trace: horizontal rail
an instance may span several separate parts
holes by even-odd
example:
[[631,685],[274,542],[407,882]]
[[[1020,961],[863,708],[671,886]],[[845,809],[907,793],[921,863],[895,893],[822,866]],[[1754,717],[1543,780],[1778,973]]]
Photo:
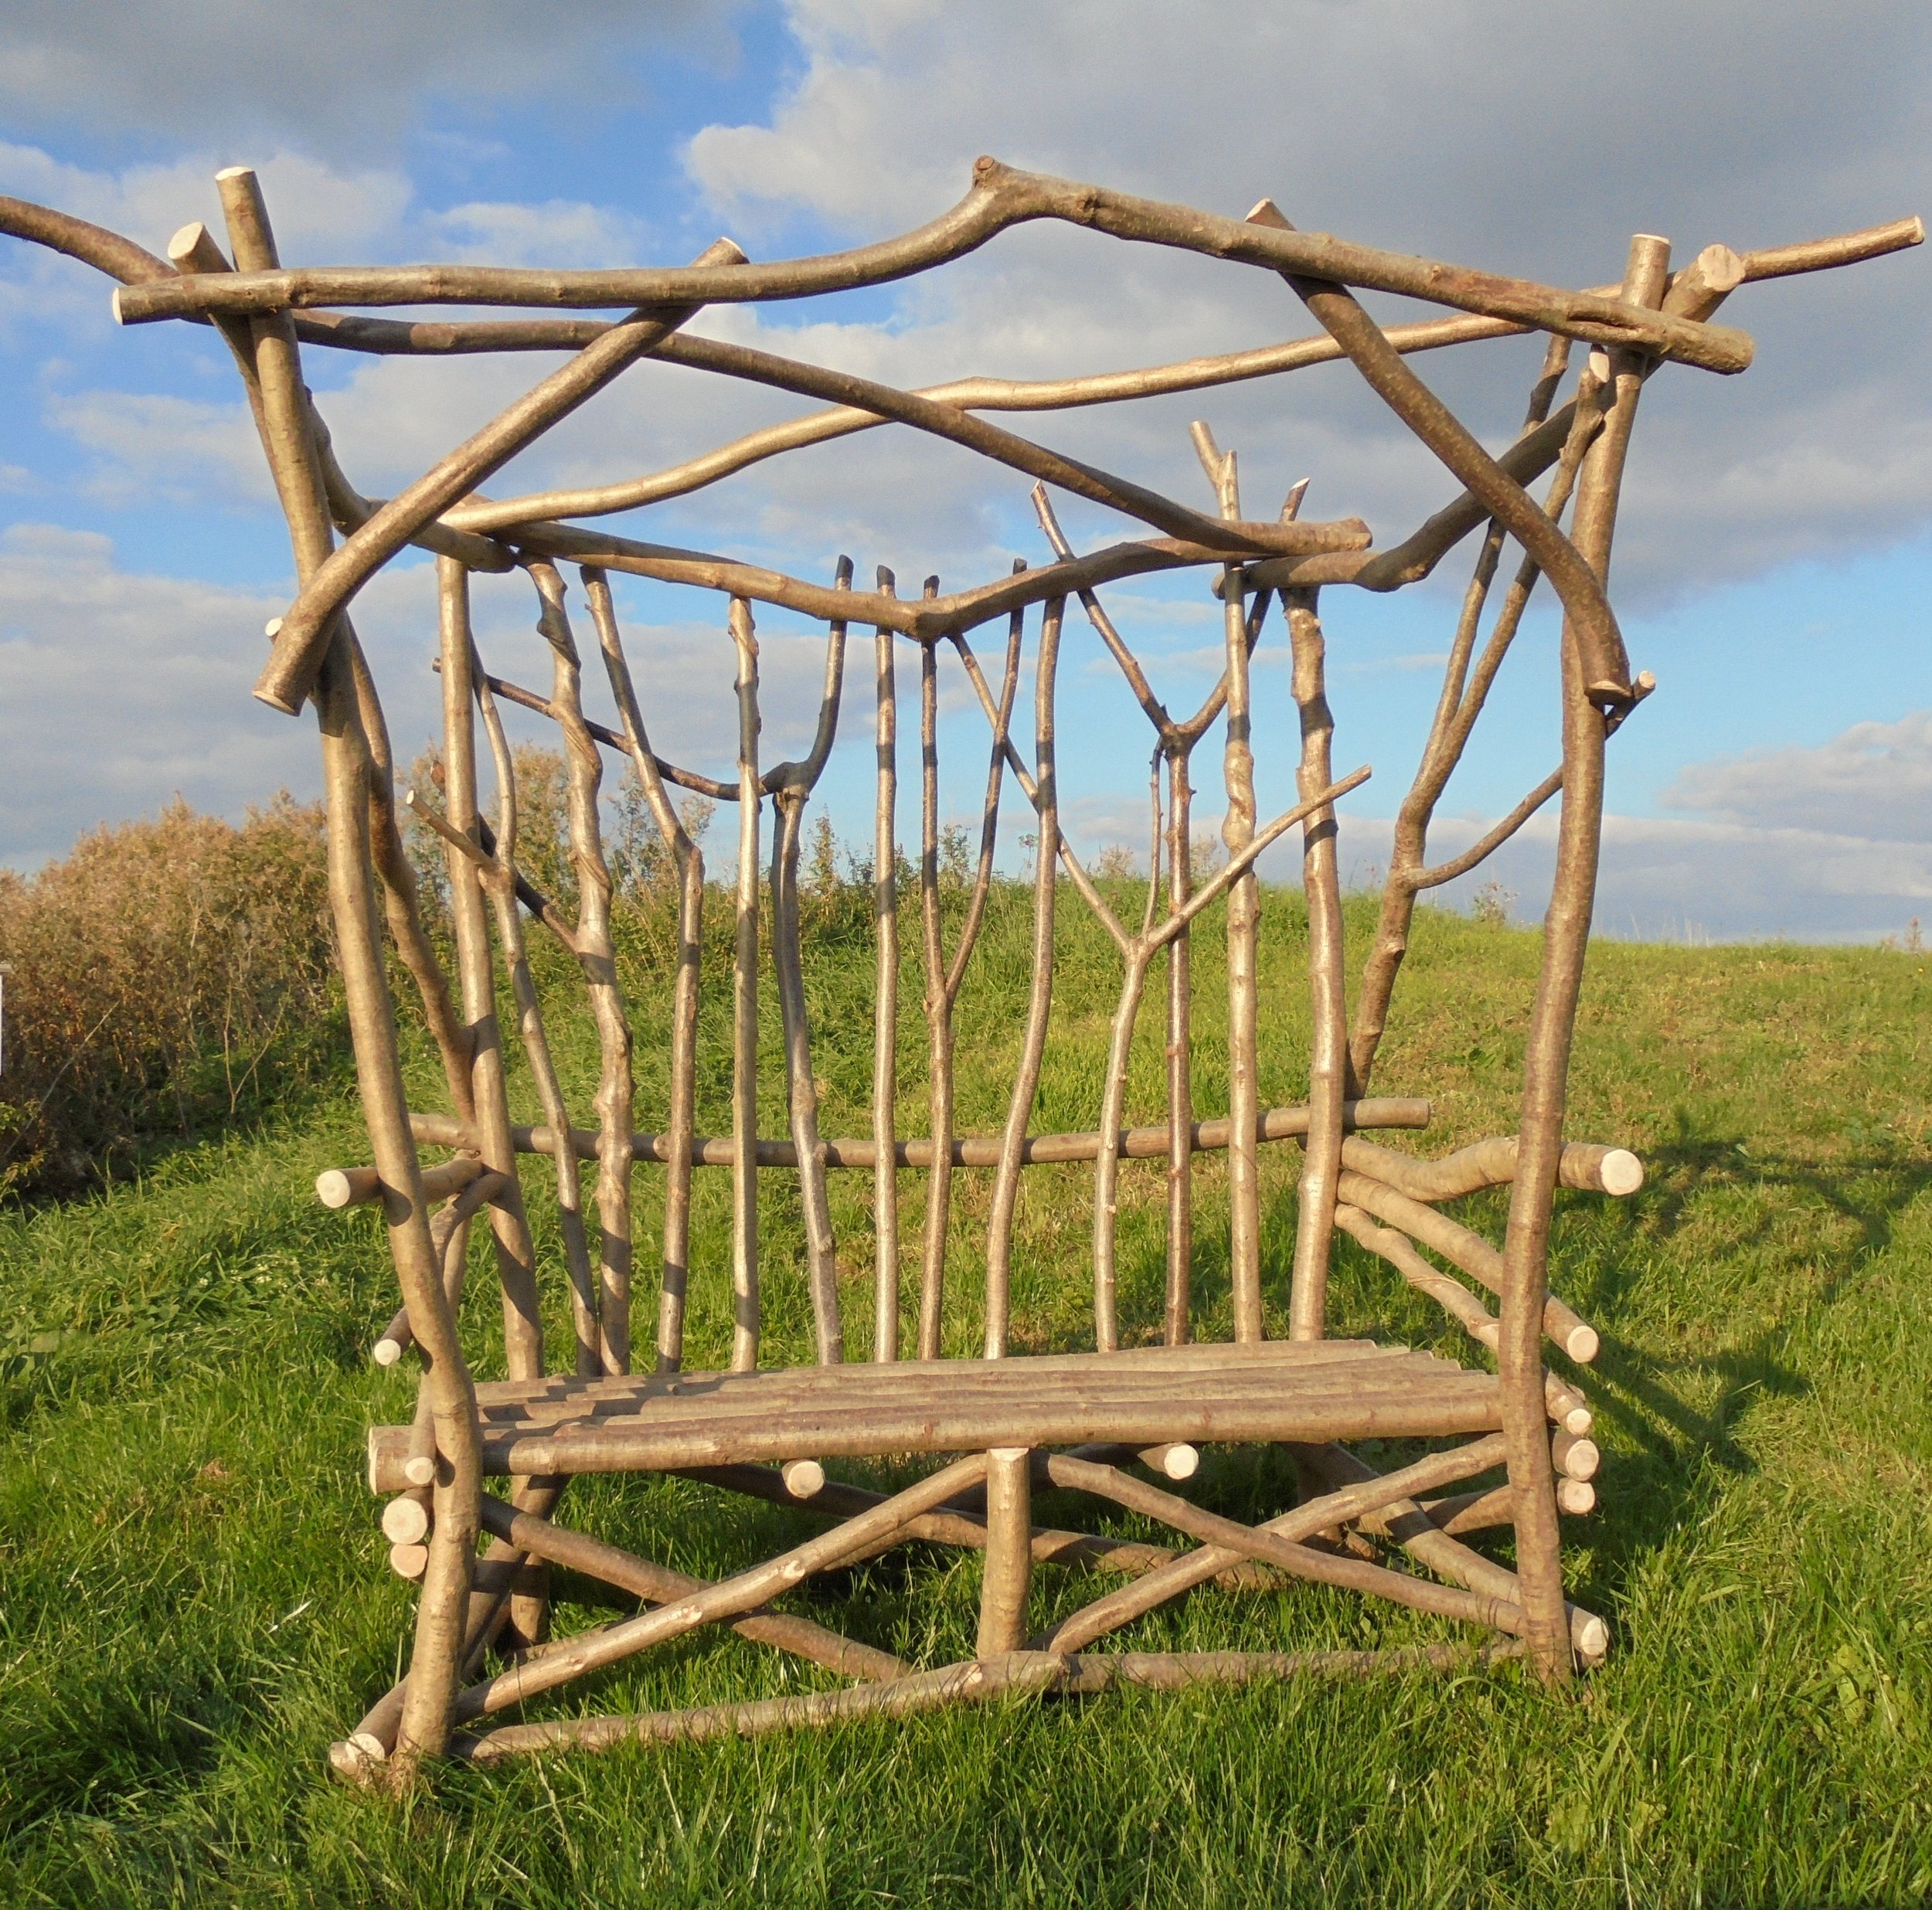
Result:
[[[1379,1225],[1366,1212],[1341,1201],[1335,1210],[1336,1225],[1396,1269],[1411,1286],[1433,1300],[1474,1340],[1494,1354],[1500,1344],[1500,1324],[1474,1293],[1425,1260],[1406,1236],[1393,1228]],[[1593,1430],[1594,1414],[1582,1395],[1546,1370],[1543,1375],[1546,1407],[1551,1420],[1573,1436],[1586,1436]]]
[[[1095,1405],[1090,1399],[1071,1397],[1031,1405],[1022,1401],[983,1403],[949,1398],[930,1411],[909,1406],[900,1416],[829,1410],[817,1415],[726,1416],[663,1431],[632,1421],[538,1429],[483,1428],[481,1463],[486,1476],[577,1475],[644,1470],[676,1470],[744,1461],[782,1461],[803,1444],[824,1457],[864,1456],[884,1452],[959,1452],[1003,1446],[1080,1445],[1095,1430]],[[1208,1388],[1192,1400],[1146,1399],[1109,1403],[1106,1431],[1121,1442],[1141,1446],[1182,1439],[1189,1443],[1321,1443],[1371,1439],[1451,1437],[1496,1431],[1501,1404],[1492,1379],[1466,1374],[1460,1384],[1437,1382],[1394,1398],[1366,1397],[1359,1392],[1301,1396],[1294,1392],[1220,1399]],[[409,1428],[372,1426],[369,1432],[369,1480],[379,1494],[403,1490]]]
[[[1378,1179],[1414,1199],[1430,1203],[1449,1200],[1514,1181],[1518,1143],[1514,1135],[1481,1140],[1436,1161],[1422,1160],[1360,1140],[1344,1144],[1344,1164]],[[1559,1184],[1567,1189],[1627,1197],[1641,1189],[1645,1175],[1640,1158],[1627,1149],[1594,1144],[1572,1143],[1565,1144],[1560,1157]]]
[[[600,1752],[618,1746],[713,1742],[841,1723],[857,1718],[905,1718],[956,1705],[979,1704],[1048,1693],[1090,1695],[1117,1685],[1169,1691],[1301,1678],[1325,1680],[1474,1671],[1523,1654],[1519,1640],[1503,1638],[1481,1647],[1453,1645],[1283,1653],[1210,1651],[1171,1653],[1128,1652],[1066,1655],[1032,1650],[950,1665],[889,1682],[681,1710],[617,1715],[578,1716],[453,1735],[450,1755],[485,1767],[522,1756],[573,1749]],[[331,1767],[349,1782],[373,1784],[383,1760],[366,1741],[350,1739],[330,1746]]]
[[[1323,334],[1243,351],[1142,368],[1051,381],[972,379],[921,394],[971,409],[1053,410],[1203,388],[1332,362],[1344,354]],[[581,349],[610,330],[614,320],[532,318],[470,321],[382,319],[312,308],[294,314],[297,336],[302,342],[372,355],[432,356]],[[1744,283],[1849,265],[1916,246],[1924,240],[1923,220],[1913,216],[1855,232],[1736,255]],[[1389,342],[1404,352],[1522,335],[1533,328],[1506,320],[1468,315],[1389,328]],[[835,434],[879,422],[869,416],[857,427],[822,416],[800,422],[811,442],[821,429]],[[103,253],[88,260],[129,283],[167,276],[165,269],[112,270]],[[1612,284],[1583,288],[1586,297],[1615,298],[1621,288]],[[0,229],[36,236],[5,221],[8,202],[0,199]],[[1682,311],[1667,297],[1666,309]],[[144,253],[148,268],[161,265]],[[1684,274],[1672,275],[1673,291]]]
[[[335,1209],[379,1201],[383,1189],[378,1170],[371,1165],[343,1169],[328,1169],[318,1174],[315,1184],[317,1198],[324,1207]],[[432,1203],[459,1192],[485,1172],[483,1162],[472,1155],[460,1155],[457,1158],[424,1169],[420,1177],[424,1202]]]
[[[1345,1167],[1338,1185],[1341,1200],[1365,1211],[1434,1249],[1500,1298],[1505,1287],[1503,1255],[1491,1242],[1429,1206],[1358,1171]],[[1545,1294],[1542,1327],[1546,1336],[1579,1364],[1590,1364],[1599,1349],[1599,1334],[1555,1294]]]
[[975,250],[1007,226],[1043,218],[1082,225],[1124,240],[1199,253],[1255,267],[1391,293],[1581,338],[1595,344],[1641,349],[1717,372],[1740,372],[1751,362],[1751,344],[1746,335],[1607,298],[1349,243],[1325,233],[1270,228],[1047,175],[1026,172],[981,157],[967,196],[935,222],[896,238],[838,254],[726,268],[713,265],[591,271],[453,265],[301,268],[199,275],[124,286],[114,295],[116,320],[130,325],[205,313],[240,316],[295,308],[451,303],[584,308],[767,302],[891,282]]
[[[1421,1097],[1381,1097],[1345,1103],[1344,1123],[1353,1128],[1422,1129],[1430,1121],[1430,1103]],[[1022,1165],[1087,1162],[1098,1158],[1101,1137],[1091,1130],[1029,1137],[1022,1144]],[[870,1138],[826,1138],[821,1144],[827,1167],[871,1168],[878,1163],[877,1144]],[[452,1146],[466,1145],[464,1125],[451,1115],[411,1113],[411,1133],[420,1144]],[[1165,1123],[1121,1130],[1119,1152],[1128,1159],[1165,1158],[1171,1130]],[[1258,1140],[1271,1141],[1299,1137],[1307,1132],[1308,1110],[1298,1105],[1267,1110],[1260,1116]],[[1002,1142],[998,1136],[956,1137],[951,1157],[954,1166],[988,1167],[998,1165]],[[730,1167],[736,1161],[736,1144],[730,1137],[698,1136],[692,1142],[694,1165]],[[1224,1117],[1192,1123],[1189,1137],[1195,1152],[1223,1151],[1229,1145],[1231,1123]],[[797,1147],[790,1140],[760,1139],[756,1143],[758,1166],[794,1169],[799,1165]],[[512,1140],[518,1152],[550,1154],[555,1147],[551,1129],[540,1125],[512,1127]],[[668,1164],[672,1144],[668,1135],[640,1132],[631,1137],[634,1160]],[[931,1167],[934,1156],[930,1139],[912,1137],[894,1144],[896,1164],[915,1168]],[[572,1129],[572,1138],[577,1156],[590,1161],[597,1156],[597,1137],[590,1130]]]

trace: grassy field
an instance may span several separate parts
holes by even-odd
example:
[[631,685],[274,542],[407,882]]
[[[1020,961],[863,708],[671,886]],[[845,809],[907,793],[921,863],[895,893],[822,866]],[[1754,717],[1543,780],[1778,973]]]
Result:
[[[1561,1197],[1554,1282],[1606,1336],[1588,1390],[1607,1454],[1599,1512],[1572,1525],[1573,1594],[1612,1620],[1611,1660],[1575,1691],[1549,1694],[1512,1667],[1455,1679],[1039,1703],[739,1743],[441,1771],[406,1806],[345,1790],[325,1776],[324,1748],[395,1675],[412,1595],[388,1573],[359,1460],[365,1425],[406,1415],[411,1380],[367,1361],[394,1294],[371,1217],[323,1214],[307,1193],[314,1172],[364,1152],[346,1093],[322,1094],[266,1129],[208,1140],[94,1201],[0,1216],[0,1902],[83,1904],[1909,1904],[1932,1897],[1931,1311],[1924,1298],[1932,1242],[1931,978],[1917,955],[1853,949],[1602,946],[1594,950],[1573,1078],[1574,1133],[1636,1147],[1650,1182],[1628,1204]],[[1435,1098],[1432,1152],[1509,1125],[1537,935],[1426,913],[1379,1082]],[[668,1481],[573,1490],[573,1518],[692,1572],[725,1572],[817,1524]],[[799,1606],[929,1663],[970,1653],[978,1567],[974,1558],[920,1551],[808,1589]],[[1270,1648],[1447,1636],[1450,1627],[1307,1587],[1259,1596],[1208,1592],[1142,1623],[1124,1643]],[[1022,1209],[1016,1340],[1090,1344],[1085,1176],[1036,1170]],[[864,1131],[869,948],[856,911],[824,923],[812,978],[831,1132]],[[796,1688],[814,1676],[733,1638],[703,1635],[578,1693],[596,1710],[709,1701]],[[962,1026],[962,1125],[994,1124],[1028,962],[1020,899],[998,897]],[[1090,1125],[1114,970],[1098,933],[1071,920],[1040,1123]],[[1289,1101],[1304,1059],[1298,896],[1269,897],[1264,1093]],[[1465,1352],[1408,1290],[1345,1244],[1334,1324]],[[1134,1337],[1151,1337],[1159,1310],[1158,1178],[1131,1169],[1122,1222],[1123,1314]],[[774,1351],[797,1356],[807,1340],[797,1213],[774,1174],[766,1238]],[[704,1178],[692,1362],[723,1348],[726,1185]],[[863,1354],[870,1272],[859,1176],[837,1186],[851,1352]],[[1290,1490],[1277,1460],[1210,1454],[1201,1496],[1239,1516]],[[985,1177],[964,1176],[948,1337],[971,1348]],[[1284,1314],[1296,1157],[1276,1149],[1264,1166],[1269,1307]],[[1196,1279],[1199,1331],[1226,1327],[1226,1276],[1209,1170]],[[702,1124],[723,1123],[726,999],[712,989]],[[642,1031],[658,1012],[662,935],[644,925],[628,977]],[[497,1330],[480,1257],[464,1325],[485,1371]],[[1043,1571],[1035,1616],[1083,1601],[1091,1580]],[[1202,1106],[1218,1106],[1214,1007],[1203,988]],[[1158,1053],[1138,1055],[1134,1113],[1152,1113]],[[655,1226],[655,1177],[640,1172],[640,1239]],[[558,1030],[580,1080],[588,1031]],[[1497,1235],[1502,1205],[1482,1198],[1470,1220]],[[640,1118],[662,1091],[645,1055]],[[904,1177],[909,1235],[923,1190]]]

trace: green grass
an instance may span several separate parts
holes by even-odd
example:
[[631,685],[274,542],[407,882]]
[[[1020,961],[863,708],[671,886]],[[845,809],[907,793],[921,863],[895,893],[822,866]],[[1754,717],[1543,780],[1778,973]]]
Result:
[[[345,1790],[325,1775],[324,1748],[395,1675],[413,1595],[388,1573],[359,1462],[366,1424],[406,1414],[411,1380],[366,1361],[394,1293],[372,1217],[322,1214],[307,1194],[317,1169],[362,1155],[353,1108],[325,1100],[260,1131],[211,1140],[93,1201],[0,1218],[0,1902],[99,1904],[1908,1904],[1932,1896],[1932,1603],[1927,1468],[1932,1445],[1932,1188],[1925,1051],[1932,977],[1911,955],[1781,947],[1694,950],[1607,944],[1594,950],[1573,1076],[1573,1133],[1637,1147],[1651,1178],[1628,1204],[1562,1197],[1554,1282],[1606,1335],[1589,1391],[1607,1453],[1599,1513],[1572,1526],[1572,1588],[1613,1623],[1611,1660],[1574,1691],[1549,1694],[1515,1668],[1450,1679],[1038,1702],[763,1740],[440,1771],[406,1804]],[[1425,914],[1379,1082],[1435,1099],[1431,1152],[1508,1125],[1538,937]],[[599,1482],[573,1489],[572,1517],[691,1571],[725,1572],[817,1524],[672,1482]],[[930,1663],[971,1651],[978,1561],[920,1551],[804,1590],[797,1606]],[[1123,1643],[1269,1648],[1454,1636],[1438,1623],[1301,1587],[1258,1597],[1209,1592],[1143,1622]],[[1023,1345],[1089,1344],[1087,1176],[1056,1168],[1031,1177],[1022,1215],[1015,1338]],[[803,1687],[818,1676],[730,1636],[699,1636],[556,1701],[557,1710],[684,1704]],[[825,923],[811,977],[830,1132],[863,1131],[869,1038],[869,940],[859,916]],[[995,1123],[1028,964],[1022,899],[998,896],[962,1022],[961,1124]],[[1070,918],[1041,1123],[1090,1125],[1114,970],[1097,932]],[[1298,897],[1274,895],[1267,919],[1264,1094],[1291,1100],[1304,1059]],[[1349,1246],[1338,1261],[1334,1324],[1463,1352],[1422,1303]],[[1126,1173],[1122,1310],[1133,1337],[1151,1337],[1159,1309],[1158,1170]],[[795,1202],[774,1174],[766,1228],[772,1355],[798,1358],[808,1344]],[[714,1361],[726,1343],[723,1179],[704,1176],[691,1357]],[[954,1351],[974,1345],[985,1176],[963,1175],[947,1336]],[[835,1176],[852,1352],[866,1351],[867,1179]],[[641,930],[627,981],[638,1005],[642,1111],[658,1103],[662,940]],[[1202,1496],[1238,1516],[1289,1489],[1274,1459],[1211,1454]],[[1284,1311],[1295,1157],[1274,1149],[1264,1167],[1268,1307]],[[1203,1334],[1226,1323],[1218,1175],[1203,1171],[1197,1310]],[[708,999],[704,1125],[723,1127],[725,994]],[[1212,946],[1202,948],[1201,1104],[1219,1105]],[[916,953],[906,963],[904,1126],[921,1124]],[[485,1371],[500,1333],[479,1252],[464,1326]],[[1080,1602],[1093,1581],[1042,1572],[1035,1616]],[[561,1341],[553,1212],[532,1201]],[[1160,1059],[1151,1042],[1137,1057],[1135,1114],[1150,1117]],[[586,1027],[556,1030],[576,1079],[592,1064]],[[640,1173],[640,1241],[655,1227],[655,1177]],[[1471,1219],[1495,1235],[1502,1207],[1485,1196]],[[923,1190],[904,1177],[909,1237]]]

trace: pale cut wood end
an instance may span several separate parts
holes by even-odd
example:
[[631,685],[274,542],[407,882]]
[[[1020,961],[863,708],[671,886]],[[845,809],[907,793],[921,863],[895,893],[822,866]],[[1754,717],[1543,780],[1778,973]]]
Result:
[[1601,1451],[1594,1441],[1560,1431],[1553,1436],[1553,1454],[1558,1471],[1573,1481],[1586,1481],[1593,1478],[1600,1466]]
[[194,220],[179,229],[168,240],[166,255],[183,276],[227,272],[231,267],[217,243],[201,222]]
[[[341,1779],[365,1789],[373,1789],[379,1781],[379,1768],[387,1755],[379,1743],[365,1732],[349,1739],[331,1742],[327,1755],[331,1771]],[[376,1749],[372,1752],[366,1746],[376,1742]]]
[[795,1498],[808,1500],[816,1496],[825,1484],[825,1475],[822,1465],[814,1459],[799,1459],[786,1462],[781,1468],[781,1473],[787,1490]]
[[390,1568],[397,1575],[410,1581],[420,1580],[426,1575],[429,1555],[427,1545],[419,1542],[392,1545],[389,1556]]
[[1200,1462],[1199,1449],[1190,1443],[1168,1443],[1146,1449],[1138,1456],[1152,1470],[1174,1482],[1183,1481],[1195,1476],[1199,1471]]
[[412,1494],[403,1494],[393,1499],[384,1507],[381,1518],[381,1529],[393,1545],[408,1545],[420,1543],[427,1535],[430,1521],[428,1507]]

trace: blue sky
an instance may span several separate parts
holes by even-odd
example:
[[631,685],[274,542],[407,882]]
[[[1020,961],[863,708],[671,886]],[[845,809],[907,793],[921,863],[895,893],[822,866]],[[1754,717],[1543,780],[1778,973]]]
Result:
[[[1904,5],[1452,4],[1121,5],[583,4],[558,15],[477,0],[455,42],[445,9],[406,0],[245,13],[213,0],[137,6],[16,5],[0,86],[0,191],[82,212],[158,250],[185,219],[213,216],[213,173],[237,161],[259,167],[291,262],[468,257],[567,265],[682,260],[724,231],[759,258],[854,243],[916,224],[957,198],[976,152],[1236,214],[1268,193],[1301,226],[1566,284],[1614,279],[1630,231],[1668,233],[1681,261],[1713,239],[1753,248],[1877,223],[1932,206],[1927,10]],[[1923,379],[1932,258],[1925,249],[1837,275],[1743,287],[1724,314],[1757,339],[1757,362],[1736,379],[1668,367],[1645,393],[1612,579],[1633,657],[1662,686],[1614,740],[1602,926],[1610,933],[1870,937],[1932,913],[1932,693],[1924,609],[1932,569],[1932,400]],[[0,861],[30,868],[96,822],[150,812],[175,792],[232,815],[279,786],[314,787],[313,737],[249,698],[264,622],[289,594],[287,550],[228,366],[206,334],[168,325],[117,331],[97,276],[0,239]],[[1124,366],[1273,341],[1310,328],[1277,283],[1057,228],[1014,233],[934,281],[852,296],[825,308],[707,313],[695,328],[908,384],[975,372],[1024,377]],[[880,431],[613,524],[824,576],[837,552],[960,588],[1045,554],[1019,480],[934,443]],[[1017,422],[1044,441],[1205,504],[1185,427],[1197,415],[1237,450],[1254,515],[1308,475],[1309,515],[1363,515],[1388,544],[1454,488],[1339,366],[1148,406]],[[1337,764],[1378,770],[1349,805],[1344,862],[1363,874],[1377,861],[1427,719],[1468,559],[1458,553],[1429,586],[1393,600],[1328,593]],[[308,372],[347,467],[367,492],[401,484],[542,374],[548,360],[411,365],[309,354]],[[495,482],[506,490],[620,475],[673,461],[798,406],[648,365]],[[622,593],[663,747],[718,771],[731,736],[730,661],[716,599],[641,586]],[[1078,621],[1069,626],[1065,778],[1083,848],[1142,841],[1145,732]],[[1554,761],[1553,627],[1532,617],[1437,831],[1448,851],[1505,808]],[[427,738],[434,708],[427,571],[406,560],[358,607],[405,753]],[[1209,687],[1219,624],[1196,579],[1122,586],[1108,601],[1178,704]],[[1538,350],[1512,340],[1415,362],[1492,444],[1513,430]],[[819,661],[804,626],[764,617],[771,754],[789,753],[810,723]],[[1278,647],[1264,649],[1257,679],[1262,804],[1291,802],[1292,715]],[[492,583],[478,593],[485,647],[505,675],[543,680],[526,589]],[[825,795],[848,834],[864,828],[869,642]],[[952,679],[946,693],[951,804],[969,810],[983,773],[983,727]],[[1498,867],[1532,918],[1547,840],[1532,829]],[[1121,521],[1068,501],[1061,516],[1077,545],[1123,535]],[[1211,744],[1197,760],[1201,815],[1215,816]]]

